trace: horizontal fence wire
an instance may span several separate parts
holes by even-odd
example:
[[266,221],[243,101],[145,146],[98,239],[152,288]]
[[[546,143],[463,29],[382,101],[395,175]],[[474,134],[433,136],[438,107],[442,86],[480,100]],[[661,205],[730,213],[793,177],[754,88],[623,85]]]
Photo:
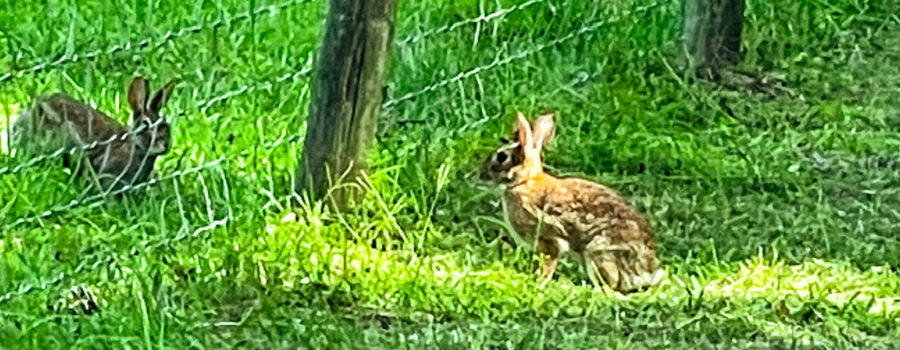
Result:
[[156,49],[175,39],[233,23],[247,20],[266,14],[275,15],[278,11],[292,7],[312,2],[316,0],[292,0],[279,4],[262,6],[254,10],[241,13],[234,16],[224,16],[206,24],[196,24],[191,26],[169,31],[157,38],[145,38],[139,41],[119,44],[106,49],[100,49],[81,54],[65,54],[54,60],[49,60],[14,72],[10,72],[0,75],[0,83],[5,83],[32,73],[37,73],[48,69],[57,68],[76,62],[95,59],[102,56],[110,56],[119,53],[137,49],[151,48]]
[[294,81],[302,77],[306,77],[314,71],[313,57],[311,54],[306,62],[298,72],[284,74],[269,81],[259,84],[249,85],[245,85],[237,89],[235,89],[213,98],[204,101],[198,102],[197,106],[203,114],[211,107],[216,104],[237,96],[259,90],[270,89],[276,85],[290,81]]
[[[472,122],[466,123],[460,127],[455,129],[455,134],[462,134],[466,132],[471,129],[478,127],[497,117],[486,116],[484,117]],[[599,76],[599,73],[585,73],[573,79],[564,85],[565,88],[571,89],[579,85],[589,81]]]

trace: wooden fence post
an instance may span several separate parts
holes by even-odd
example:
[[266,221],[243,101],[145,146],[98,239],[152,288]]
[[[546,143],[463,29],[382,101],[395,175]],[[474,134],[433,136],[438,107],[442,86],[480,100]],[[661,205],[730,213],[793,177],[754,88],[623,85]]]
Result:
[[739,62],[741,57],[740,52],[744,6],[744,0],[687,0],[685,5],[684,24],[684,41],[688,60],[699,76],[708,79],[718,79],[720,69],[725,66]]
[[340,208],[346,208],[358,193],[352,188],[340,185],[355,181],[367,167],[366,159],[375,135],[378,116],[384,97],[384,86],[387,76],[394,30],[396,7],[396,0],[331,0],[312,93],[307,130],[296,189],[301,193],[309,193],[315,199],[321,199],[327,192]]

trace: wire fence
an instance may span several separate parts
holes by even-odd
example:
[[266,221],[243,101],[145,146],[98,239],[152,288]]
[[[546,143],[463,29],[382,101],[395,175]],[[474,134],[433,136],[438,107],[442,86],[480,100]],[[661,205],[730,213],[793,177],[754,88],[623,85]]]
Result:
[[[74,200],[16,220],[4,226],[4,232],[24,224],[40,221],[52,216],[79,208],[93,208],[103,204],[108,195],[123,194],[196,173],[203,187],[208,224],[189,232],[185,231],[174,237],[139,247],[147,252],[169,246],[212,230],[226,226],[234,218],[229,206],[227,217],[217,219],[206,184],[201,171],[219,166],[225,160],[221,158],[195,167],[179,171],[138,184],[125,186],[115,191]],[[660,1],[611,18],[593,21],[563,36],[467,70],[442,79],[384,102],[383,109],[397,108],[401,104],[468,78],[509,64],[598,30],[606,25],[620,21],[627,17],[643,13],[668,3]],[[222,18],[204,25],[200,24],[169,32],[156,39],[146,39],[133,43],[120,44],[109,49],[90,52],[82,55],[69,55],[22,70],[0,76],[1,83],[32,73],[106,55],[111,55],[134,48],[158,47],[176,38],[236,21],[248,19],[266,13],[274,14],[278,11],[289,7],[311,2],[311,0],[296,0],[277,5],[269,5],[229,18]],[[0,304],[35,291],[45,290],[61,284],[71,277],[106,264],[116,263],[115,253],[106,252],[87,257],[71,271],[59,273],[33,284],[24,283],[14,290],[0,295]],[[297,71],[281,75],[268,81],[244,85],[238,88],[195,103],[201,114],[206,114],[214,105],[238,96],[269,88],[287,82],[309,77],[314,68],[311,55]],[[429,37],[456,30],[465,26],[495,21],[515,12],[543,3],[548,0],[531,0],[520,4],[425,31],[398,41],[399,44],[411,44],[419,42]],[[64,148],[36,157],[17,165],[0,168],[0,175],[14,174],[48,159],[101,147],[134,134],[143,130],[136,129],[123,134],[77,147]],[[302,135],[293,135],[287,138],[289,142],[302,140]],[[219,170],[226,187],[225,196],[229,196],[224,170]],[[483,123],[487,120],[479,120],[472,123]],[[466,124],[461,130],[472,127]]]
[[[112,261],[114,257],[110,256],[100,261],[92,262],[90,264],[84,263],[80,264],[68,274],[64,272],[59,272],[52,277],[33,284],[23,284],[17,289],[0,295],[0,305],[6,302],[25,295],[31,292],[45,290],[51,287],[62,283],[68,275],[79,274],[89,268],[93,270]],[[85,261],[89,261],[87,258]]]
[[148,181],[132,185],[125,185],[118,189],[104,193],[95,194],[81,199],[74,199],[68,203],[45,210],[35,215],[23,217],[4,226],[4,231],[8,230],[24,223],[30,223],[62,212],[66,212],[79,207],[93,207],[102,205],[107,197],[126,193],[150,186],[189,174],[196,173],[202,170],[216,165],[225,160],[221,158],[216,160],[196,167],[174,172],[164,177],[158,178],[152,178]]
[[106,49],[100,49],[80,54],[76,53],[70,54],[64,54],[54,60],[48,60],[14,72],[10,72],[0,75],[0,83],[5,83],[27,75],[51,69],[59,68],[65,65],[82,61],[92,60],[104,56],[111,56],[133,50],[149,48],[157,49],[178,38],[234,23],[249,20],[265,14],[274,15],[279,11],[300,5],[313,2],[315,0],[292,0],[279,4],[262,6],[254,10],[241,13],[234,16],[223,16],[206,24],[196,24],[191,26],[169,31],[157,38],[147,38],[134,42],[119,44]]
[[[80,274],[86,271],[96,270],[100,266],[110,266],[118,261],[115,257],[115,253],[109,252],[100,252],[87,257],[82,258],[82,263],[78,264],[75,268],[67,272],[58,272],[52,277],[44,279],[36,283],[30,284],[23,284],[15,290],[0,295],[0,305],[18,297],[24,296],[32,292],[46,290],[51,287],[61,284],[69,277]],[[137,252],[152,252],[164,247],[170,247],[189,238],[195,238],[204,233],[211,231],[215,229],[224,227],[231,221],[226,217],[219,219],[214,219],[207,225],[195,229],[189,233],[186,231],[174,237],[158,241],[155,245],[143,245],[139,251],[136,247],[129,252],[133,255]]]
[[390,109],[404,102],[412,100],[420,96],[434,91],[460,81],[514,62],[520,60],[547,49],[559,45],[600,29],[607,25],[618,22],[625,18],[651,10],[667,4],[667,2],[658,2],[647,5],[641,6],[624,14],[608,19],[596,20],[569,33],[563,36],[545,43],[537,45],[531,48],[520,51],[509,56],[497,59],[483,66],[478,66],[462,72],[450,77],[425,86],[417,90],[406,93],[396,98],[391,99],[385,102],[382,107],[385,109]]
[[530,0],[521,4],[511,7],[498,10],[489,14],[485,14],[474,18],[467,19],[457,22],[427,30],[418,35],[408,37],[399,41],[399,44],[406,45],[415,43],[435,35],[456,30],[467,25],[494,21],[514,12],[520,11],[537,4],[546,3],[546,0]]
[[[33,157],[19,164],[11,166],[0,167],[0,176],[16,173],[25,169],[36,166],[46,160],[59,157],[65,154],[72,155],[108,145],[117,141],[125,141],[128,137],[140,134],[149,128],[155,127],[168,120],[160,119],[148,125],[139,127],[121,134],[111,136],[105,139],[88,143],[83,145],[71,147],[63,147],[51,152]],[[313,71],[312,57],[310,57],[298,72],[292,73],[288,73],[266,82],[258,84],[244,85],[238,88],[208,99],[197,102],[196,106],[200,111],[201,114],[206,114],[209,109],[217,104],[240,95],[271,88],[275,85],[298,79],[309,75]],[[188,113],[183,113],[180,115],[185,115]]]
[[[217,104],[240,95],[271,88],[276,85],[301,78],[308,77],[314,68],[313,56],[310,56],[297,72],[287,73],[272,80],[260,83],[248,84],[214,97],[201,101],[196,104],[201,114],[206,114],[209,108]],[[63,147],[51,152],[31,158],[24,162],[15,165],[0,167],[0,176],[15,173],[37,165],[49,159],[56,158],[66,154],[74,154],[95,149],[143,132],[145,128],[138,128],[118,135],[114,135],[104,140],[95,141],[84,145],[72,147]],[[547,0],[532,0],[519,5],[499,10],[489,14],[457,22],[402,39],[400,43],[411,43],[420,41],[432,36],[456,30],[466,25],[496,20],[514,12],[522,10],[536,4],[543,3]],[[416,92],[407,94],[399,99],[389,100],[384,104],[384,108],[390,108],[396,104],[437,89],[478,73],[479,72],[468,72],[462,77],[457,76]],[[278,5],[271,5],[261,7],[251,13],[257,14],[268,12],[274,13],[279,10],[300,4],[311,2],[313,0],[297,0]],[[496,62],[479,70],[488,70],[515,61],[511,60],[507,62]],[[125,47],[130,47],[131,43],[113,46],[117,50],[109,50],[108,55],[120,51]],[[250,13],[244,13],[231,20],[252,18]],[[187,29],[201,27],[196,25],[191,27],[168,33],[181,33]],[[164,121],[160,120],[153,123],[148,127],[155,127]],[[300,136],[294,135],[290,139],[295,142]],[[150,43],[149,39],[144,39],[138,43]],[[94,52],[84,56],[99,55],[101,53]],[[516,59],[524,58],[526,54]]]
[[[68,277],[87,271],[94,270],[101,266],[108,266],[116,262],[115,253],[107,252],[99,252],[90,256],[82,258],[82,262],[69,272],[60,272],[51,277],[33,284],[22,284],[15,290],[0,295],[0,304],[35,291],[45,290],[53,286],[61,284]],[[185,240],[227,225],[233,218],[230,208],[227,216],[218,220],[213,215],[214,210],[205,181],[201,180],[204,188],[204,196],[206,205],[207,217],[209,224],[195,229],[189,233],[185,230],[173,237],[160,240],[154,244],[144,243],[140,250],[133,248],[129,253],[154,251],[164,247],[168,247]],[[42,219],[55,213],[66,212],[80,206],[90,208],[105,204],[105,195],[96,195],[81,200],[73,201],[66,205],[59,206],[30,217],[21,219],[7,226],[4,231],[20,224]],[[173,173],[163,178],[155,179],[139,184],[122,188],[114,193],[124,193],[154,185],[161,182],[172,180],[191,174],[197,174],[198,178],[202,179],[201,171],[218,166],[224,159],[218,159],[196,167]],[[228,185],[224,172],[220,170],[221,179],[227,191]],[[231,201],[227,196],[226,201]]]

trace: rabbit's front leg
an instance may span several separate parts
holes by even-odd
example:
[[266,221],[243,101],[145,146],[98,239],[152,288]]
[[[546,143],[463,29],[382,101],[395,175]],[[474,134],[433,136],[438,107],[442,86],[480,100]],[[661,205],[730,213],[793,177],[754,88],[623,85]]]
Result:
[[551,281],[555,271],[558,261],[558,256],[548,255],[544,255],[542,266],[539,277],[539,288],[543,288]]
[[539,288],[544,288],[552,279],[558,263],[560,253],[560,249],[552,239],[540,238],[537,247],[539,252],[543,255],[543,260],[541,268],[539,272]]

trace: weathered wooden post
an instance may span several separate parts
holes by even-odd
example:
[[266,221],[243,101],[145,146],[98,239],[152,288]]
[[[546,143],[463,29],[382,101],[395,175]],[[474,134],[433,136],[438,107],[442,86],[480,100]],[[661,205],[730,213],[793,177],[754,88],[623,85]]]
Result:
[[684,29],[684,42],[689,65],[694,68],[700,77],[713,80],[718,79],[721,68],[739,62],[741,58],[740,50],[744,7],[744,0],[687,0],[685,6]]
[[301,193],[308,193],[315,199],[321,199],[327,192],[340,208],[345,208],[357,194],[353,188],[339,185],[355,181],[367,166],[366,158],[374,139],[378,116],[384,97],[384,86],[387,76],[394,30],[396,7],[396,0],[330,0],[325,30],[312,93],[303,157],[298,174],[297,190]]

